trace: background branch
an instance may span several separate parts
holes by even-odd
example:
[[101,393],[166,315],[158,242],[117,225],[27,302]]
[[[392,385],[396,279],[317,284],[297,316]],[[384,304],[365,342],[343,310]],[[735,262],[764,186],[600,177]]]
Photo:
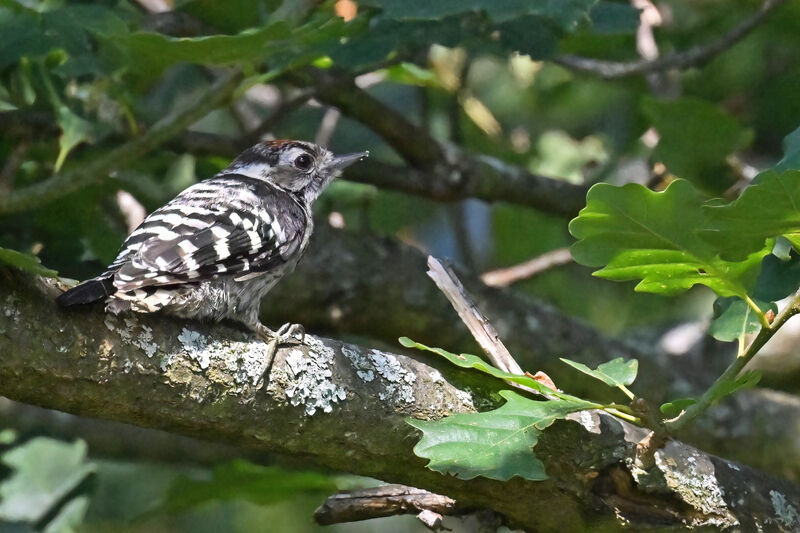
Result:
[[468,506],[489,507],[503,514],[511,526],[544,531],[582,530],[603,520],[613,525],[620,516],[636,527],[656,522],[684,528],[711,524],[779,531],[770,494],[779,494],[789,502],[800,500],[800,489],[744,466],[730,464],[678,442],[671,442],[656,454],[656,470],[644,474],[628,466],[643,432],[602,414],[587,413],[548,428],[536,448],[553,479],[541,482],[512,481],[502,482],[479,478],[467,481],[429,471],[410,451],[417,434],[403,419],[408,416],[433,420],[452,412],[467,412],[491,402],[492,386],[480,376],[431,361],[435,368],[416,359],[308,335],[304,345],[279,350],[267,385],[258,387],[266,354],[264,343],[248,341],[244,334],[227,327],[182,322],[163,317],[111,317],[97,308],[75,313],[58,310],[52,299],[57,292],[54,282],[4,270],[0,274],[0,355],[0,392],[9,398],[60,410],[141,425],[303,458],[306,463],[341,470],[345,456],[347,471],[442,493]]
[[553,61],[573,70],[594,75],[604,79],[613,79],[645,74],[672,69],[683,69],[694,66],[700,66],[737,43],[756,27],[777,7],[786,0],[765,0],[758,11],[735,27],[725,35],[704,45],[697,46],[685,51],[673,53],[656,59],[645,59],[627,62],[607,61],[578,56],[568,55],[556,56]]
[[456,500],[421,489],[400,485],[387,485],[360,490],[339,493],[329,497],[314,513],[314,520],[321,525],[328,525],[345,522],[350,522],[402,514],[417,514],[423,511],[431,511],[438,514],[450,515],[458,513],[459,509]]
[[338,109],[345,115],[361,122],[379,135],[401,155],[420,175],[374,163],[353,167],[348,176],[357,181],[373,182],[379,186],[420,194],[437,199],[451,199],[472,197],[492,201],[503,200],[526,205],[550,213],[572,217],[584,206],[587,187],[532,173],[521,167],[511,165],[488,155],[472,155],[456,146],[437,141],[426,131],[409,122],[405,117],[356,85],[352,78],[331,72],[310,69],[293,74],[290,79],[302,86],[313,87],[319,100]]

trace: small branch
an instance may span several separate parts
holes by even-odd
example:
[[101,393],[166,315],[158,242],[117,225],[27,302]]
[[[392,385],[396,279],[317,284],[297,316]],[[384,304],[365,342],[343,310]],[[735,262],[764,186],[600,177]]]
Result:
[[500,369],[513,374],[523,374],[522,369],[499,338],[499,334],[483,314],[479,311],[461,283],[450,267],[445,267],[436,257],[428,256],[428,275],[449,300],[460,317],[493,365]]
[[614,79],[673,69],[683,69],[704,64],[715,56],[731,47],[743,38],[764,20],[769,13],[786,0],[765,0],[759,10],[750,17],[746,19],[724,36],[707,44],[658,58],[626,62],[609,61],[569,55],[555,56],[554,61],[570,69],[594,75],[606,79]]
[[0,213],[16,212],[40,206],[53,201],[90,184],[104,180],[115,170],[123,167],[131,161],[147,153],[190,126],[211,111],[227,102],[242,81],[242,73],[236,69],[225,74],[202,94],[182,108],[164,118],[151,127],[146,133],[70,171],[60,172],[44,181],[14,192],[4,198],[0,198]]
[[696,403],[691,405],[677,417],[665,423],[666,428],[672,432],[678,431],[709,408],[718,394],[720,389],[736,378],[746,365],[773,336],[790,318],[800,313],[800,291],[798,291],[790,302],[774,320],[772,324],[762,328],[756,336],[747,347],[744,352],[740,354],[703,394]]
[[522,263],[509,267],[492,270],[481,275],[481,279],[486,285],[494,287],[505,287],[518,282],[535,276],[549,269],[571,263],[572,259],[569,247],[564,247],[549,251]]
[[401,485],[386,485],[356,491],[342,492],[328,497],[325,501],[314,513],[314,521],[320,525],[328,525],[405,514],[417,514],[427,510],[440,515],[449,515],[456,514],[459,510],[457,503],[454,499],[424,490]]

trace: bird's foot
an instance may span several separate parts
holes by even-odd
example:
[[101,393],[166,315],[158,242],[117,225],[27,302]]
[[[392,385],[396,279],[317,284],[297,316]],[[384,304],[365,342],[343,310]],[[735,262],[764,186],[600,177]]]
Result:
[[276,332],[259,323],[252,329],[259,338],[267,343],[267,353],[265,359],[264,371],[260,380],[258,381],[257,386],[261,384],[269,375],[271,368],[277,349],[280,345],[292,345],[303,344],[305,333],[303,326],[299,324],[287,323],[281,326]]

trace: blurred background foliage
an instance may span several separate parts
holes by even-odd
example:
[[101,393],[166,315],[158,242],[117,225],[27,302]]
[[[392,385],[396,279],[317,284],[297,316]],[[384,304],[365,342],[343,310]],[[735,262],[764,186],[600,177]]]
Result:
[[[369,126],[321,104],[300,74],[318,68],[348,78],[438,140],[573,184],[640,182],[661,189],[674,175],[690,180],[709,194],[731,197],[760,170],[781,157],[781,141],[800,121],[800,3],[786,2],[752,32],[699,67],[610,80],[570,68],[563,58],[576,55],[616,61],[635,61],[654,52],[642,49],[642,21],[646,12],[661,56],[713,41],[762,7],[754,0],[671,0],[654,4],[646,1],[574,0],[512,2],[487,0],[259,0],[162,0],[75,2],[63,0],[0,0],[0,247],[32,254],[67,278],[83,279],[102,272],[137,219],[191,184],[224,168],[233,155],[224,143],[264,137],[314,139],[338,151],[371,150],[373,160],[400,163],[403,159]],[[151,463],[94,456],[82,441],[66,442],[7,430],[0,433],[0,531],[206,531],[315,531],[309,515],[327,493],[370,481],[232,462],[214,466]],[[444,203],[360,183],[339,180],[317,205],[319,218],[354,231],[391,236],[481,272],[513,265],[571,244],[565,217],[521,205],[470,200]],[[517,280],[515,287],[615,335],[709,317],[712,295],[701,288],[677,299],[633,293],[630,285],[594,280],[583,266],[562,263],[532,278]],[[54,175],[75,177],[114,148],[146,135],[157,122],[199,98],[231,67],[240,68],[246,81],[227,103],[209,112],[180,135],[117,167],[108,179],[93,180],[53,198],[29,199],[23,209],[13,208],[14,193],[45,184]],[[342,526],[341,531],[417,530],[414,519],[395,518],[374,525]]]

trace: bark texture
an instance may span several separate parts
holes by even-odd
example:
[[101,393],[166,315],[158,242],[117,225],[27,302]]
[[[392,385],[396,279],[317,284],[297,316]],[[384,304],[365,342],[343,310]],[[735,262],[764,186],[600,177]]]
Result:
[[[320,221],[308,252],[295,271],[268,295],[262,307],[262,318],[269,324],[278,325],[289,320],[305,324],[307,331],[364,336],[383,341],[394,350],[397,346],[396,338],[405,335],[424,343],[457,352],[481,353],[478,346],[436,285],[426,276],[426,256],[416,249],[385,238],[333,229]],[[610,390],[593,379],[576,374],[558,360],[559,355],[594,366],[617,357],[639,359],[639,376],[631,389],[655,403],[699,393],[714,380],[732,355],[704,346],[689,355],[671,356],[660,350],[656,341],[626,343],[603,334],[583,322],[564,315],[549,305],[511,290],[488,287],[475,276],[459,271],[459,278],[523,369],[531,372],[544,371],[569,392],[599,399],[622,399],[617,396],[606,398]],[[704,449],[729,457],[796,481],[800,480],[800,410],[795,408],[797,397],[776,391],[751,390],[742,392],[714,409],[681,436]]]
[[635,446],[645,432],[606,416],[587,412],[548,428],[536,449],[552,478],[543,482],[527,482],[516,478],[506,483],[479,478],[467,481],[429,471],[411,451],[418,435],[404,420],[408,416],[428,419],[494,406],[496,385],[481,376],[440,365],[425,355],[410,357],[308,335],[306,344],[279,350],[268,381],[262,381],[266,345],[233,328],[172,320],[162,317],[108,316],[97,307],[78,312],[60,311],[53,302],[55,282],[0,269],[0,394],[12,399],[69,412],[120,421],[244,447],[289,455],[308,463],[410,485],[452,497],[464,505],[491,508],[505,515],[510,525],[538,531],[583,531],[604,522],[614,526],[621,517],[637,527],[652,525],[680,528],[703,525],[770,531],[800,530],[797,505],[800,489],[749,468],[719,459],[679,442],[671,442],[655,456],[655,464],[647,470],[635,465]]

